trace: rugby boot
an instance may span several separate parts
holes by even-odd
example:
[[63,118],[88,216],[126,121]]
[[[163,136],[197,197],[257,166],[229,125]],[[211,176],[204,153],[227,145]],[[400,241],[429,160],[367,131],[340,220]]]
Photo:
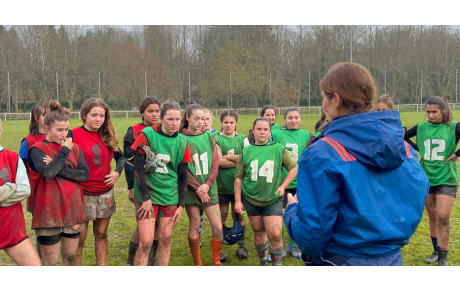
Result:
[[128,254],[128,258],[126,262],[125,266],[134,266],[134,261],[135,255],[139,246],[139,245],[130,241],[129,246]]
[[431,264],[439,260],[438,259],[439,254],[437,250],[435,251],[433,251],[432,255],[429,257],[425,259],[425,263],[427,264]]
[[438,266],[449,266],[449,264],[447,262],[447,255],[449,251],[449,249],[444,249],[438,246],[439,257],[438,258]]
[[292,245],[288,246],[288,251],[291,256],[295,258],[299,259],[301,258],[301,254],[300,253],[295,245]]
[[237,251],[236,252],[236,256],[241,259],[247,259],[248,257],[248,252],[246,248],[246,247],[242,246],[244,247],[239,247]]
[[220,262],[223,263],[227,261],[228,257],[229,256],[224,253],[222,251],[220,254]]

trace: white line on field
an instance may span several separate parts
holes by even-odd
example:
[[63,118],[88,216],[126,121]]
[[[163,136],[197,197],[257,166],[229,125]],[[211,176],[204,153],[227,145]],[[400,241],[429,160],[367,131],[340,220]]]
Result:
[[126,119],[124,123],[123,121],[123,123],[118,126],[115,130],[116,131],[125,123],[126,123],[127,120],[128,122],[128,119]]

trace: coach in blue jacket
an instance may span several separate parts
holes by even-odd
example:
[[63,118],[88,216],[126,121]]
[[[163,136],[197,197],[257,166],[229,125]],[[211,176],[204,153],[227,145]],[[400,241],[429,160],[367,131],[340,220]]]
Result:
[[402,139],[402,127],[398,112],[392,111],[370,112],[376,93],[376,88],[371,75],[367,69],[357,63],[340,63],[331,68],[321,82],[320,86],[322,93],[324,111],[331,121],[324,129],[322,133],[302,155],[299,162],[297,203],[290,193],[284,219],[289,234],[303,252],[303,260],[309,265],[402,265],[400,249],[409,242],[421,219],[429,188],[429,182],[418,161],[416,151]]

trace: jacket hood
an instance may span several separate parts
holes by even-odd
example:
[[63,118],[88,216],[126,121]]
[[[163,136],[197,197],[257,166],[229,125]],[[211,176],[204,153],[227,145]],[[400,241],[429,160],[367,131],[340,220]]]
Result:
[[342,146],[356,157],[357,161],[370,170],[378,172],[384,172],[393,170],[401,166],[406,156],[406,152],[399,112],[391,110],[387,110],[378,112],[376,111],[335,118],[324,128],[318,139],[322,137],[327,136],[339,142]]

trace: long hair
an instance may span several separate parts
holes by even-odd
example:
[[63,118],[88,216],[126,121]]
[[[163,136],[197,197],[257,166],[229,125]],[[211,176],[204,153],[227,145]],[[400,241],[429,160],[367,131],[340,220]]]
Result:
[[[238,121],[238,116],[237,112],[232,109],[225,109],[220,116],[220,122],[222,123],[225,117],[230,116],[234,118],[236,124]],[[223,126],[221,126],[221,131],[223,131]],[[236,125],[235,127],[235,132],[236,130]]]
[[49,102],[49,110],[46,114],[44,120],[44,124],[49,127],[51,127],[54,122],[57,121],[70,121],[70,110],[66,108],[65,108],[58,102],[54,100],[53,100]]
[[187,115],[189,118],[193,113],[194,110],[203,110],[203,107],[197,103],[193,101],[186,106],[186,107],[184,111],[183,117],[181,120],[180,129],[179,127],[179,132],[181,132],[183,128],[184,128],[188,129],[189,125],[187,119],[186,120]]
[[341,103],[338,107],[342,107],[350,114],[355,114],[370,111],[374,100],[377,93],[377,89],[372,76],[366,68],[356,63],[344,62],[346,63],[339,63],[331,67],[320,83],[320,88],[330,100],[333,98],[333,94],[336,93],[341,97]]
[[31,110],[31,122],[29,128],[29,133],[35,137],[36,139],[36,136],[39,132],[39,122],[36,120],[42,115],[46,115],[50,108],[50,102],[48,101],[44,101],[34,106]]
[[93,107],[100,107],[104,109],[105,113],[105,117],[104,122],[98,131],[100,137],[104,145],[114,152],[118,150],[118,139],[115,132],[111,119],[110,110],[106,103],[101,99],[96,98],[92,98],[85,101],[82,105],[80,113],[81,115],[81,119],[85,124],[87,115]]
[[[428,105],[438,105],[441,110],[442,116],[442,123],[447,123],[445,124],[450,125],[451,122],[454,118],[447,99],[443,97],[436,96],[432,96],[426,101],[425,108],[427,104]],[[445,110],[444,114],[442,112]]]

